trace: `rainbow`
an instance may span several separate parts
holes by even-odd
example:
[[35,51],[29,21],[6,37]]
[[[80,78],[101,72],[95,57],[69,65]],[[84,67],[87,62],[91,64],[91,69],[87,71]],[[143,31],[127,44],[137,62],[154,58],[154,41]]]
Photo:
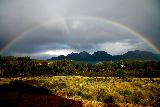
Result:
[[[29,28],[29,29],[22,33],[18,35],[13,39],[10,41],[9,42],[9,43],[0,50],[0,53],[3,53],[4,52],[10,47],[17,41],[22,38],[27,34],[30,32],[35,30],[41,27],[50,23],[54,23],[58,21],[64,21],[66,19],[75,19],[73,18],[77,19],[75,18],[82,19],[88,19],[97,21],[101,21],[107,24],[110,24],[118,27],[129,32],[140,39],[141,40],[145,42],[148,46],[158,53],[160,53],[160,51],[158,47],[157,47],[143,35],[141,33],[137,32],[133,29],[129,27],[128,26],[123,24],[116,21],[101,17],[89,16],[76,16],[78,17],[73,17],[61,18],[56,20],[54,19],[48,20],[44,22],[39,23]],[[70,32],[68,27],[66,23],[65,24],[65,28],[67,32]]]

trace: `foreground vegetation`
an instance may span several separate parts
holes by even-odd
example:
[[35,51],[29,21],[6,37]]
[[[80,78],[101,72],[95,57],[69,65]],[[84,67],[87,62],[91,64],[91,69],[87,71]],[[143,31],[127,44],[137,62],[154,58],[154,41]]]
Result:
[[27,77],[23,78],[19,77],[15,78],[1,78],[0,80],[0,84],[7,84],[11,81],[15,81],[18,80],[34,86],[39,86],[44,87],[50,90],[53,94],[73,99],[82,101],[84,106],[88,107],[89,106],[101,106],[99,107],[106,105],[104,104],[114,103],[119,105],[122,106],[126,105],[131,106],[158,106],[160,103],[160,78],[128,78],[108,77],[93,77],[73,76],[55,76],[51,77]]
[[0,57],[0,85],[12,83],[14,81],[19,81],[31,85],[38,87],[42,87],[47,89],[51,91],[51,93],[60,96],[80,101],[82,101],[84,107],[102,107],[109,104],[115,104],[122,106],[126,105],[131,106],[154,106],[156,107],[160,105],[160,62],[150,61],[120,61],[100,62],[94,65],[85,63],[76,63],[73,61],[68,60],[56,61],[45,61],[33,60],[28,57]]
[[80,76],[99,77],[123,77],[121,78],[128,77],[134,77],[143,78],[147,77],[151,78],[160,77],[160,62],[150,61],[116,61],[104,62],[100,62],[94,65],[90,64],[84,63],[79,64],[69,60],[55,61],[45,61],[33,60],[28,57],[0,57],[0,75],[1,77],[30,76],[50,75],[51,76]]

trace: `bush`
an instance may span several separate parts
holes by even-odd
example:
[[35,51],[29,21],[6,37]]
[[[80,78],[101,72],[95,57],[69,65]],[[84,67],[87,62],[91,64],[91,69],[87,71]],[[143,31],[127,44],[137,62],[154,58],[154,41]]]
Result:
[[124,97],[128,97],[132,95],[132,92],[128,90],[123,90],[125,91],[120,91],[120,94],[124,96]]
[[125,71],[122,69],[117,69],[116,74],[118,77],[124,78],[125,75]]
[[75,91],[74,94],[77,96],[82,96],[83,93],[82,92],[78,90],[79,91]]
[[82,91],[77,90],[79,91],[75,91],[75,95],[77,96],[81,96],[83,99],[87,99],[87,100],[92,98],[92,96],[81,92]]
[[97,94],[96,97],[97,101],[99,101],[107,104],[110,103],[114,103],[114,98],[110,95],[107,94],[105,90],[101,88],[102,89],[97,90]]

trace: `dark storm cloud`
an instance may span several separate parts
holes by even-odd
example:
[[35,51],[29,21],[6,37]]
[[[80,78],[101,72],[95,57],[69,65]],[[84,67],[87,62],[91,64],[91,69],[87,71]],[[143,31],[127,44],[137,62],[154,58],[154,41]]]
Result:
[[[12,1],[8,0],[0,0],[0,47],[1,49],[10,41],[18,35],[25,35],[21,38],[16,40],[4,53],[14,55],[14,53],[19,54],[31,54],[53,50],[71,50],[79,52],[85,50],[91,52],[99,50],[103,50],[110,51],[110,53],[115,54],[122,53],[128,50],[133,50],[137,49],[146,50],[152,50],[146,44],[137,37],[124,29],[120,28],[115,25],[99,20],[92,19],[91,17],[102,17],[103,19],[114,20],[121,23],[126,25],[134,29],[144,35],[144,37],[150,40],[160,49],[160,39],[158,39],[160,35],[160,22],[159,24],[160,14],[159,12],[160,8],[160,4],[159,0],[120,0],[66,0],[59,0],[61,1],[53,0],[16,0]],[[82,18],[88,16],[91,18]],[[45,25],[44,23],[48,21]]]
[[[64,22],[63,20],[58,23],[50,23],[33,30],[34,31],[26,32],[23,38],[22,38],[16,41],[9,50],[12,52],[28,53],[32,53],[40,51],[50,50],[67,49],[72,49],[78,51],[84,51],[82,50],[88,51],[97,50],[97,44],[106,43],[107,41],[112,43],[117,42],[123,42],[126,40],[131,43],[134,39],[134,43],[139,42],[139,38],[138,40],[133,34],[127,32],[127,31],[120,29],[115,26],[111,25],[108,22],[107,24],[102,21],[103,22],[99,21],[98,22],[92,19],[85,19],[77,18],[79,19],[70,18],[69,20]],[[67,27],[61,26],[65,24],[67,25]]]

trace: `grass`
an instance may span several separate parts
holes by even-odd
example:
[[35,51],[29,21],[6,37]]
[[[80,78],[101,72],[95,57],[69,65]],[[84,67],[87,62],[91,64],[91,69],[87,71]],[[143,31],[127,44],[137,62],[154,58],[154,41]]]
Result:
[[121,106],[127,105],[132,106],[138,106],[136,105],[143,106],[157,106],[160,102],[160,78],[128,78],[108,77],[93,77],[73,76],[55,76],[51,77],[36,77],[16,78],[0,78],[0,84],[3,84],[8,83],[11,81],[17,80],[21,80],[35,86],[40,86],[44,87],[48,89],[54,94],[68,98],[70,98],[76,100],[81,100],[83,103],[84,107],[92,107],[90,106],[97,107],[101,107],[105,105],[106,104],[113,103],[117,104]]

